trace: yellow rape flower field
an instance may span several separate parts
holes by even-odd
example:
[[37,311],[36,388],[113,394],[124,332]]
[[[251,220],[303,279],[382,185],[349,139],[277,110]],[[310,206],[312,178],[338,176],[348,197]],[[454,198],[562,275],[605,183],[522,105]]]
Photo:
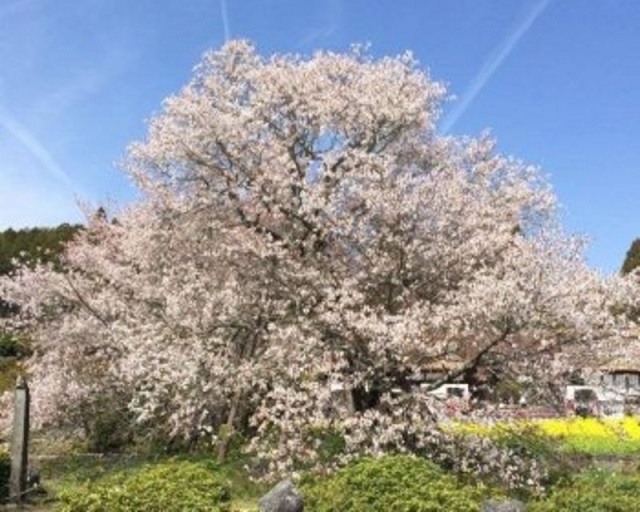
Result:
[[572,417],[568,418],[539,419],[535,420],[522,420],[485,425],[473,423],[459,423],[455,425],[454,430],[465,433],[498,437],[505,432],[532,431],[557,439],[561,442],[567,451],[596,455],[635,455],[640,454],[640,417],[608,418],[591,418]]

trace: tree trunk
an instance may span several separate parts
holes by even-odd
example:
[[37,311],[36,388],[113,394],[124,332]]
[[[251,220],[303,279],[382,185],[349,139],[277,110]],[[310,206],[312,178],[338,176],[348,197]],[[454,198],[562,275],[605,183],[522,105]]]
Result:
[[234,394],[225,424],[221,427],[220,436],[218,447],[217,459],[221,463],[225,461],[227,454],[229,445],[234,433],[234,426],[236,418],[242,397],[242,393],[241,389],[237,389]]

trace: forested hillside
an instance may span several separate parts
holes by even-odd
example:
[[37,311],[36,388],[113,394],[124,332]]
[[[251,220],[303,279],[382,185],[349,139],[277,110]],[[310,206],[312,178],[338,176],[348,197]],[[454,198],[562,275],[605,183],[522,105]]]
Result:
[[72,225],[64,223],[56,227],[40,227],[16,230],[10,228],[0,232],[0,275],[9,274],[14,267],[13,260],[28,260],[56,261],[63,246],[80,229],[80,225]]
[[640,265],[640,239],[635,239],[632,243],[627,253],[620,272],[624,275],[628,274]]
[[[65,244],[81,229],[81,225],[72,225],[64,223],[56,227],[41,227],[15,230],[10,228],[0,232],[0,275],[8,275],[14,270],[16,262],[20,261],[33,262],[38,261],[58,263],[60,254]],[[0,391],[13,384],[18,367],[15,362],[30,353],[27,340],[19,340],[5,332],[0,325]],[[0,319],[11,315],[14,310],[15,306],[5,301],[0,296]]]

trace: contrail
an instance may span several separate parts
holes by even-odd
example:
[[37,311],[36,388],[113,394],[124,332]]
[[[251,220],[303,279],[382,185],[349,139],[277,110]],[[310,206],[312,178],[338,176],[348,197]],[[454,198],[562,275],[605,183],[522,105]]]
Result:
[[441,128],[442,132],[446,134],[464,113],[496,71],[510,54],[520,40],[528,31],[549,4],[550,0],[538,0],[533,6],[526,16],[491,53],[464,93],[460,101],[446,117],[443,122]]
[[66,185],[71,191],[75,191],[76,187],[68,174],[64,172],[49,151],[40,143],[38,139],[23,126],[4,111],[4,109],[0,108],[0,127],[4,128],[24,146],[29,152],[43,167],[49,174],[60,182]]
[[228,13],[227,8],[227,0],[220,0],[220,8],[223,26],[225,41],[227,43],[230,39],[230,29]]

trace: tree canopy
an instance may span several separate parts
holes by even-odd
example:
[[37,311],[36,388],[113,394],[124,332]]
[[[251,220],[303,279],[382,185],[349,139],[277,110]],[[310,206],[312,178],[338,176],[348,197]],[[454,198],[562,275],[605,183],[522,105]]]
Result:
[[555,196],[536,168],[499,153],[492,138],[439,136],[436,126],[445,89],[420,69],[410,55],[375,59],[358,50],[344,54],[320,52],[309,58],[285,55],[262,58],[248,42],[234,41],[204,57],[188,86],[164,102],[163,111],[150,122],[147,140],[131,145],[124,171],[140,188],[142,199],[119,213],[117,224],[96,216],[66,249],[64,274],[51,267],[21,268],[13,278],[0,280],[0,292],[22,306],[16,328],[28,328],[40,348],[32,363],[36,417],[41,421],[73,422],[98,395],[123,397],[139,423],[185,438],[209,431],[224,450],[225,432],[241,431],[257,452],[275,465],[319,457],[311,429],[333,429],[342,433],[348,449],[372,452],[420,446],[433,430],[435,401],[416,383],[427,368],[455,361],[442,380],[452,380],[491,359],[519,374],[552,381],[557,370],[550,357],[564,347],[607,336],[619,320],[609,312],[618,299],[615,286],[584,265],[581,240],[562,233],[557,221]]

